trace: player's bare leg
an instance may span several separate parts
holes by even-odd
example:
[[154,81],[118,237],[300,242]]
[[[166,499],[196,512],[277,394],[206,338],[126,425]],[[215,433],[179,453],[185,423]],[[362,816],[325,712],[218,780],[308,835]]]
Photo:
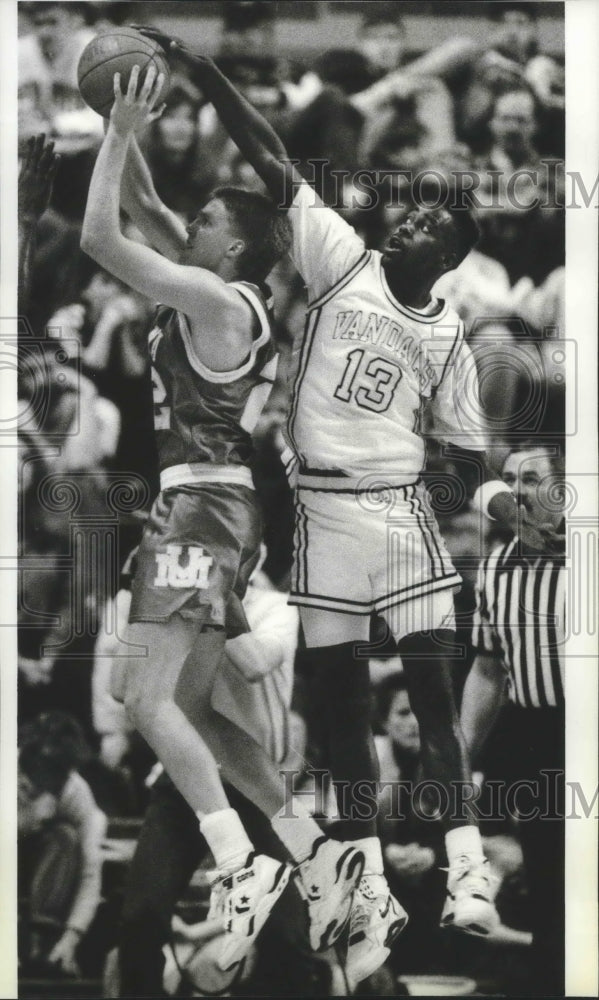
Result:
[[254,802],[270,820],[274,830],[297,863],[298,888],[306,902],[310,921],[310,938],[313,949],[320,950],[333,944],[340,934],[347,919],[353,891],[365,865],[362,852],[352,845],[329,840],[299,801],[288,804],[288,791],[276,764],[255,740],[233,722],[211,708],[211,696],[220,657],[205,655],[212,642],[213,653],[219,648],[211,639],[214,633],[203,633],[193,647],[181,673],[177,687],[177,697],[185,706],[189,719],[201,732],[219,763],[223,776],[243,794]]
[[[377,833],[377,788],[380,775],[371,726],[371,692],[368,659],[358,655],[358,647],[368,641],[369,617],[364,615],[349,615],[302,607],[300,613],[308,650],[306,655],[310,681],[311,706],[325,742],[325,760],[336,786],[338,808],[343,820],[343,834],[365,853],[366,865],[352,902],[349,928],[346,972],[352,988],[370,975],[389,957],[391,944],[407,923],[407,914],[390,892],[383,871],[382,849]],[[365,810],[364,799],[370,802]]]
[[253,847],[236,812],[230,807],[222,785],[216,760],[204,739],[190,721],[182,706],[177,688],[182,668],[193,646],[199,643],[208,660],[219,660],[224,646],[224,634],[210,633],[209,642],[202,643],[197,623],[186,621],[175,613],[167,625],[151,623],[134,624],[129,627],[128,641],[148,650],[146,656],[133,657],[128,663],[125,684],[125,704],[133,723],[155,752],[179,790],[200,820],[200,828],[214,856],[217,868],[214,874],[209,917],[222,920],[225,931],[218,961],[221,968],[230,969],[241,962],[285,887],[289,876],[289,867],[263,855],[254,856]]

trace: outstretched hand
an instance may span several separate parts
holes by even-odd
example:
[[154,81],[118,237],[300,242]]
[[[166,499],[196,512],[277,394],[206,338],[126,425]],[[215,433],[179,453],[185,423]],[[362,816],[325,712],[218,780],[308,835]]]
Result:
[[46,142],[44,133],[32,137],[28,139],[26,156],[22,164],[18,180],[18,210],[20,218],[30,217],[37,221],[48,208],[52,192],[53,184],[60,158],[58,154],[54,153],[54,141]]
[[199,64],[210,62],[210,58],[194,52],[188,48],[183,40],[174,36],[171,36],[152,26],[134,25],[130,26],[146,37],[160,45],[164,50],[166,54],[175,54],[189,62]]
[[157,119],[163,112],[165,104],[157,105],[163,88],[165,77],[163,73],[157,74],[156,68],[152,63],[147,72],[143,84],[137,94],[140,71],[138,64],[132,69],[126,93],[121,91],[121,75],[117,72],[114,77],[114,89],[115,99],[110,116],[110,123],[117,133],[125,138],[137,129]]

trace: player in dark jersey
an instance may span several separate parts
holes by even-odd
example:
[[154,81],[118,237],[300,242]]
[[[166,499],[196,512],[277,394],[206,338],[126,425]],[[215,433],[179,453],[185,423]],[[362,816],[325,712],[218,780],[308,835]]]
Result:
[[[300,863],[299,881],[309,902],[312,946],[325,947],[339,935],[365,860],[360,850],[325,839],[311,816],[279,815],[285,804],[285,785],[270,757],[241,729],[211,709],[211,694],[225,642],[225,607],[241,602],[249,577],[259,557],[260,521],[250,472],[251,432],[273,383],[276,359],[270,331],[269,300],[262,282],[288,244],[288,226],[268,197],[238,189],[218,189],[187,228],[157,199],[146,164],[133,137],[134,129],[154,119],[162,81],[150,67],[136,96],[140,68],[134,68],[126,95],[115,75],[115,103],[91,181],[82,234],[82,248],[112,274],[161,303],[149,341],[153,367],[155,420],[162,488],[150,514],[139,550],[127,639],[140,651],[127,662],[124,699],[130,716],[196,815],[216,862],[209,917],[222,919],[225,929],[219,963],[226,970],[241,962],[289,878],[289,866],[264,856],[256,856],[237,813],[229,806],[218,769],[264,812],[293,859]],[[327,891],[315,884],[309,855],[322,839],[334,878]],[[123,237],[119,227],[120,198],[154,249]],[[240,655],[252,655],[243,633],[236,637]]]

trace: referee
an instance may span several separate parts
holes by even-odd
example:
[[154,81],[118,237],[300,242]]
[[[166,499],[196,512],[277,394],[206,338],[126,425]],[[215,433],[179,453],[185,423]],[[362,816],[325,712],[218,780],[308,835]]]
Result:
[[[464,688],[461,712],[462,728],[474,762],[504,703],[501,728],[507,742],[506,805],[519,816],[519,830],[528,885],[533,939],[532,981],[530,995],[564,996],[564,860],[565,838],[564,805],[565,726],[563,669],[565,630],[565,572],[563,554],[528,549],[518,537],[494,549],[479,565],[473,628],[475,659]],[[529,523],[554,529],[553,538],[563,531],[563,500],[564,466],[558,447],[532,442],[509,454],[503,466],[503,479],[514,491]]]

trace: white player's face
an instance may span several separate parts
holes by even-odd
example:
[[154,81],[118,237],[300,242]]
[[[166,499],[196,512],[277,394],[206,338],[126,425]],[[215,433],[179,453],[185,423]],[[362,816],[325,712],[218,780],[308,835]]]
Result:
[[528,58],[535,46],[538,34],[536,24],[527,14],[514,9],[505,13],[502,20],[505,32],[505,48],[511,56],[523,61]]
[[397,747],[415,755],[420,752],[421,744],[418,722],[411,708],[407,691],[398,691],[393,697],[385,725],[387,732],[392,741]]
[[238,239],[231,226],[231,220],[224,203],[217,198],[213,198],[200,211],[197,216],[187,228],[187,243],[178,262],[182,264],[200,267],[213,271],[217,270],[225,255],[230,248]]
[[529,451],[515,452],[509,455],[504,464],[503,471],[503,479],[514,491],[520,504],[524,506],[530,519],[537,525],[550,523],[557,528],[563,516],[563,494],[558,477],[554,473],[550,457],[544,449],[535,449]]
[[397,68],[401,63],[405,50],[405,41],[404,34],[399,26],[391,24],[372,25],[365,30],[360,40],[360,46],[363,53],[374,67],[389,72]]
[[197,122],[193,107],[183,103],[171,110],[167,115],[166,111],[156,122],[156,129],[162,145],[167,152],[178,153],[185,153],[191,148],[197,137]]
[[512,151],[516,151],[527,146],[533,139],[536,126],[534,103],[533,96],[523,91],[516,91],[502,95],[497,98],[492,119],[489,124],[492,135],[497,145],[504,149],[508,154]]
[[448,253],[451,242],[453,222],[449,213],[443,209],[434,209],[418,208],[409,212],[393,232],[383,250],[383,264],[391,269],[395,265],[402,267],[408,264],[412,267],[422,261],[429,270],[435,262],[441,263],[441,258]]

